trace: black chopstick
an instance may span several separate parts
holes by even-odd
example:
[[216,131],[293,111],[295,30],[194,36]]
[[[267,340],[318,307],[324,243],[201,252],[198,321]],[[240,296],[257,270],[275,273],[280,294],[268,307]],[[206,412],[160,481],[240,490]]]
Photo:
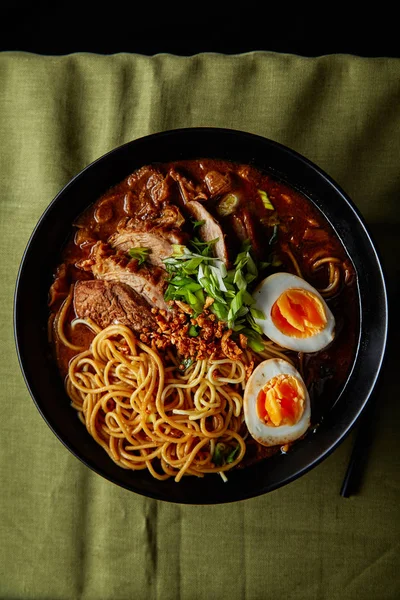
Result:
[[347,498],[358,493],[360,489],[369,453],[374,435],[376,399],[378,394],[377,389],[375,389],[362,416],[361,416],[352,451],[340,492],[341,497]]

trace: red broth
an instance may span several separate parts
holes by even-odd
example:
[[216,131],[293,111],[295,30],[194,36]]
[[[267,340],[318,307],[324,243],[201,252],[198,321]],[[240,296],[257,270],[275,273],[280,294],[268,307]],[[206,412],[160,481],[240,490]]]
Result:
[[[334,402],[348,377],[355,354],[359,328],[359,312],[357,296],[356,274],[343,246],[320,211],[300,192],[253,167],[220,160],[202,159],[159,164],[155,165],[156,169],[168,182],[169,203],[182,208],[182,198],[176,180],[168,174],[176,171],[193,183],[196,193],[207,197],[200,199],[222,227],[230,256],[234,256],[240,249],[241,241],[246,236],[252,243],[252,250],[258,260],[272,263],[265,275],[283,271],[300,275],[317,289],[328,288],[332,277],[340,278],[332,294],[327,291],[325,299],[336,320],[335,340],[327,347],[316,353],[287,353],[303,376],[311,398],[312,424],[317,425]],[[75,281],[94,278],[90,271],[82,268],[83,261],[89,260],[92,247],[98,241],[106,242],[122,221],[131,218],[140,218],[145,222],[153,218],[151,202],[147,208],[142,180],[131,175],[108,191],[84,212],[77,220],[62,254],[62,261],[55,274],[50,294],[51,321]],[[250,439],[242,467],[272,454],[280,448],[267,448]],[[62,344],[53,336],[58,366],[63,377],[67,374],[69,361],[77,353]],[[86,328],[80,325],[70,332],[72,343],[88,348],[94,335]],[[231,183],[219,193],[211,194],[206,179],[206,174],[217,172]],[[232,192],[239,200],[233,211],[221,211],[221,201]],[[190,238],[193,223],[188,218],[181,229],[184,237]],[[258,190],[264,191],[272,207],[267,208]],[[76,316],[71,309],[68,319],[72,320]]]

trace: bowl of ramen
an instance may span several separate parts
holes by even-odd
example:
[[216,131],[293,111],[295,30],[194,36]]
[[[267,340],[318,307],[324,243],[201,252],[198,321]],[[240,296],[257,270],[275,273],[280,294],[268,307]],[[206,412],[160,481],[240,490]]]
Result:
[[30,392],[46,423],[72,453],[104,478],[137,493],[170,502],[201,504],[231,502],[267,493],[301,476],[328,456],[348,434],[366,405],[378,377],[386,344],[387,314],[385,285],[377,254],[364,223],[353,203],[331,178],[306,158],[271,140],[244,132],[210,128],[189,128],[150,135],[118,147],[90,165],[67,184],[45,211],[30,239],[21,264],[15,295],[15,336],[21,367]]

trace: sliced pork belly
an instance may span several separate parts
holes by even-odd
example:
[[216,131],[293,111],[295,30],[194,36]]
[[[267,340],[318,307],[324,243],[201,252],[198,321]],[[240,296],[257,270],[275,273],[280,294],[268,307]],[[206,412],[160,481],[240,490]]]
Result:
[[209,242],[218,238],[218,241],[214,244],[213,249],[214,255],[228,265],[229,260],[227,247],[225,241],[224,234],[221,227],[217,221],[200,202],[194,200],[187,203],[185,207],[195,220],[200,221],[204,221],[204,224],[199,227],[199,236],[204,242]]
[[172,244],[184,244],[188,236],[177,229],[166,229],[159,227],[155,227],[148,230],[138,227],[134,222],[131,226],[128,221],[125,227],[119,227],[117,232],[109,238],[108,243],[118,251],[128,253],[131,248],[138,247],[148,248],[150,251],[146,261],[150,264],[164,268],[163,259],[169,257],[173,252]]
[[98,280],[77,281],[74,290],[74,306],[76,315],[80,318],[90,318],[103,329],[111,324],[118,322],[129,327],[138,333],[148,330],[155,330],[157,326],[156,320],[152,314],[150,305],[130,287],[122,283],[114,283]]
[[93,248],[91,254],[91,258],[94,262],[92,267],[92,271],[95,277],[106,281],[122,283],[127,285],[145,299],[151,306],[166,310],[169,308],[164,299],[164,295],[167,285],[166,277],[167,277],[166,271],[156,266],[150,266],[149,268],[145,265],[138,266],[137,260],[131,260],[124,254],[120,252],[116,252],[107,244],[99,242]]
[[164,265],[163,260],[172,254],[172,245],[168,239],[158,233],[125,229],[113,234],[108,241],[117,251],[128,253],[131,248],[140,247],[148,248],[150,251],[146,260],[149,263],[163,268]]
[[265,234],[261,228],[255,216],[246,207],[231,216],[229,221],[232,225],[233,231],[240,242],[250,241],[253,251],[259,260],[266,260],[266,251],[268,251],[268,246],[264,238]]
[[169,172],[171,176],[178,184],[184,210],[195,220],[200,221],[204,221],[204,224],[198,228],[199,237],[206,242],[219,238],[213,248],[214,255],[226,264],[229,262],[228,252],[223,232],[218,222],[204,205],[204,202],[209,199],[202,186],[195,183],[172,167]]

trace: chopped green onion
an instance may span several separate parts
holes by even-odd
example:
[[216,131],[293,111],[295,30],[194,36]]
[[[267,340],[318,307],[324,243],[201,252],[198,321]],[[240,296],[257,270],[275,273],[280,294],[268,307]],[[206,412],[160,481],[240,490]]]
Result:
[[239,203],[239,197],[231,192],[223,197],[217,206],[217,211],[220,216],[227,216],[233,213],[236,209]]
[[150,250],[149,248],[141,247],[132,247],[128,252],[129,256],[134,259],[138,260],[139,265],[143,264],[148,257]]
[[[262,330],[255,320],[264,318],[263,313],[254,308],[255,301],[251,293],[252,285],[258,278],[260,267],[251,254],[251,245],[248,239],[243,243],[241,250],[236,257],[233,268],[227,271],[225,264],[219,259],[211,256],[211,246],[217,241],[203,242],[195,238],[190,243],[189,247],[181,245],[173,245],[174,254],[163,261],[170,275],[165,296],[166,300],[182,299],[191,307],[196,315],[200,314],[204,308],[206,296],[211,297],[214,301],[210,306],[210,310],[220,320],[226,322],[228,327],[236,332],[241,331],[250,338],[249,346],[258,351],[264,349],[261,336]],[[188,334],[194,336],[199,334],[198,328],[191,327]],[[261,268],[265,268],[269,263],[264,263]]]
[[223,321],[227,321],[228,315],[228,309],[222,303],[215,301],[214,302],[210,308],[212,313],[213,313],[217,316],[219,320]]
[[261,335],[263,334],[263,331],[260,325],[255,321],[254,317],[251,312],[250,313],[247,317],[247,319],[248,323],[254,332],[256,332]]
[[256,277],[258,276],[258,270],[254,261],[249,252],[248,254],[247,269],[249,273],[250,273]]
[[244,322],[240,321],[236,321],[232,329],[234,330],[232,331],[238,332],[242,331],[246,326]]
[[227,445],[221,442],[220,442],[216,444],[212,460],[213,462],[216,466],[222,466],[224,461],[224,455],[227,449]]
[[253,317],[261,320],[265,320],[265,316],[263,312],[255,308],[250,308],[250,311]]
[[247,336],[247,342],[250,348],[254,350],[256,352],[261,352],[265,350],[265,346],[262,339],[261,334],[260,334],[252,329],[247,328],[243,330],[243,334]]
[[245,290],[247,287],[247,282],[243,275],[242,270],[239,268],[235,271],[234,282],[237,286],[239,290]]
[[248,337],[248,344],[250,348],[256,352],[261,352],[265,350],[265,345],[260,341]]
[[199,238],[194,238],[191,242],[191,244],[197,251],[202,256],[210,257],[211,253],[212,246],[214,245],[218,242],[219,238],[216,238],[208,242],[204,242],[198,239]]
[[243,290],[240,290],[235,296],[232,301],[230,307],[230,309],[228,315],[228,320],[233,320],[236,314],[242,306],[243,304]]
[[258,193],[263,203],[264,207],[268,210],[275,210],[266,192],[262,190],[258,190]]
[[227,455],[225,460],[226,464],[230,464],[230,463],[234,462],[234,461],[239,453],[240,449],[240,445],[238,443],[235,448]]
[[233,269],[228,271],[227,270],[227,274],[225,278],[225,283],[231,285],[232,285],[234,280],[235,274],[235,270]]
[[182,275],[177,275],[168,281],[170,283],[178,287],[183,287],[193,282],[193,281],[190,277],[180,276]]
[[232,290],[228,290],[225,294],[226,298],[231,299],[233,299],[234,298],[236,293],[234,289]]
[[255,301],[252,295],[246,290],[245,289],[243,296],[243,300],[246,305],[249,306],[253,305],[255,302]]
[[[172,287],[171,286],[171,291],[170,293],[174,296],[187,298],[188,294],[188,292],[185,288],[181,288],[175,289]],[[168,299],[174,299],[172,298],[174,297],[170,298]],[[167,291],[168,293],[168,290]]]
[[187,296],[189,304],[193,305],[197,304],[197,297],[189,290],[187,290]]
[[186,289],[191,292],[196,292],[201,290],[202,289],[201,285],[196,283],[197,282],[191,282],[185,286],[185,290]]
[[246,306],[242,306],[237,312],[235,316],[236,318],[240,318],[244,316],[249,312],[249,308]]
[[185,246],[180,244],[172,244],[172,247],[173,251],[172,256],[175,257],[182,256],[184,253]]
[[256,279],[257,277],[256,275],[248,273],[246,273],[245,278],[247,283],[250,283]]
[[219,290],[222,291],[226,292],[228,290],[227,289],[223,280],[223,276],[220,269],[212,265],[209,267],[212,275],[216,278],[216,282],[215,283],[219,285]]
[[189,275],[190,274],[195,274],[197,271],[198,267],[202,261],[202,257],[194,257],[183,264],[182,268],[185,273]]
[[218,442],[215,447],[213,456],[212,461],[216,466],[223,466],[224,464],[228,464],[233,463],[240,450],[240,444],[233,447],[229,445],[222,442]]
[[193,362],[194,362],[193,358],[189,357],[182,359],[181,365],[184,367],[185,370],[192,366]]
[[200,285],[200,289],[195,292],[195,295],[198,301],[201,305],[203,307],[205,303],[205,298],[203,290]]
[[200,227],[205,224],[205,220],[196,220],[198,221],[193,221],[193,228],[196,229],[194,228]]
[[189,328],[188,332],[189,336],[193,337],[197,337],[199,335],[199,331],[197,327],[195,325],[191,325]]

